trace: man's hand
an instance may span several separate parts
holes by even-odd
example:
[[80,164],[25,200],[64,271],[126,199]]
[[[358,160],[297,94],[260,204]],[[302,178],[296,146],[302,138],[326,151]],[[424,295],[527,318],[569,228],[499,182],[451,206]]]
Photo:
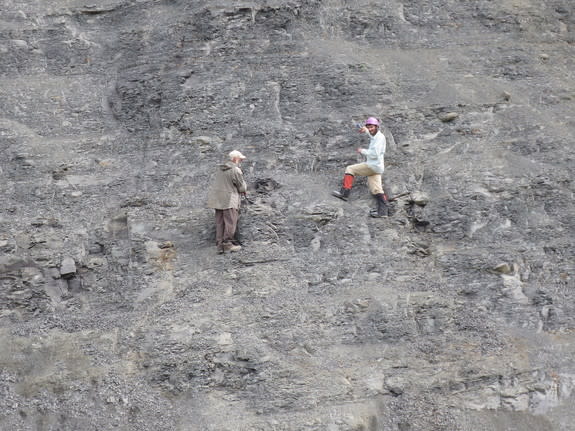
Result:
[[240,193],[242,202],[246,202],[248,204],[253,204],[253,200],[252,202],[247,196],[247,193],[245,192],[242,193],[241,194]]
[[357,148],[356,151],[361,154],[361,153],[363,149],[361,148]]

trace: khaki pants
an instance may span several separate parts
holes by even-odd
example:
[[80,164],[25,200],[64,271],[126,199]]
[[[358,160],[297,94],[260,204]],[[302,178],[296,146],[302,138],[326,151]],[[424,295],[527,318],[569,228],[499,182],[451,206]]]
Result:
[[224,245],[232,243],[236,230],[239,217],[239,210],[234,208],[224,209],[225,210],[217,209],[215,211],[216,235],[216,245],[218,249],[222,249]]
[[382,186],[382,179],[381,175],[375,172],[365,163],[361,163],[357,164],[346,166],[345,174],[350,174],[354,176],[366,176],[368,181],[368,187],[371,193],[375,195],[377,194],[384,193]]

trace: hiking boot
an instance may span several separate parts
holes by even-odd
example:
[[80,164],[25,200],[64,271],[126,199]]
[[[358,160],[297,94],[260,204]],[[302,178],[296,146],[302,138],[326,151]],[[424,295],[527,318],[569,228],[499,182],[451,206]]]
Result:
[[334,196],[345,201],[347,201],[349,197],[353,184],[354,180],[354,176],[350,174],[345,174],[343,179],[342,186],[340,190],[341,191],[333,191],[332,194]]
[[386,217],[389,215],[389,209],[387,205],[387,200],[385,196],[386,195],[382,193],[377,195],[376,194],[377,204],[377,208],[370,211],[370,216],[375,218],[379,218]]
[[370,212],[370,217],[377,218],[381,218],[388,217],[388,213],[381,211],[380,211],[377,209],[371,209]]
[[229,243],[230,244],[224,244],[223,249],[228,252],[235,252],[241,250],[242,247],[239,245],[237,245]]
[[340,190],[341,191],[333,191],[332,194],[334,196],[345,201],[347,201],[349,197],[351,190],[352,189],[346,189],[342,187]]

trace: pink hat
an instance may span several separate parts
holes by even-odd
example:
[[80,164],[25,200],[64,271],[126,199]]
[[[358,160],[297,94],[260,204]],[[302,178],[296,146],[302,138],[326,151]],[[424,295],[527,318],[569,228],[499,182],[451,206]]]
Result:
[[374,125],[379,126],[380,124],[378,120],[374,117],[370,117],[365,121],[365,125]]

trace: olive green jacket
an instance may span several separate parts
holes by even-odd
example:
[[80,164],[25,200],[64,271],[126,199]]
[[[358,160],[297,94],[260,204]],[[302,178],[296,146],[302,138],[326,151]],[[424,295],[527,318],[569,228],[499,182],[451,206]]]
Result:
[[239,209],[241,204],[240,194],[247,192],[247,186],[240,168],[235,164],[229,161],[219,166],[213,182],[209,190],[207,205],[209,208],[220,209],[227,209],[232,208]]

